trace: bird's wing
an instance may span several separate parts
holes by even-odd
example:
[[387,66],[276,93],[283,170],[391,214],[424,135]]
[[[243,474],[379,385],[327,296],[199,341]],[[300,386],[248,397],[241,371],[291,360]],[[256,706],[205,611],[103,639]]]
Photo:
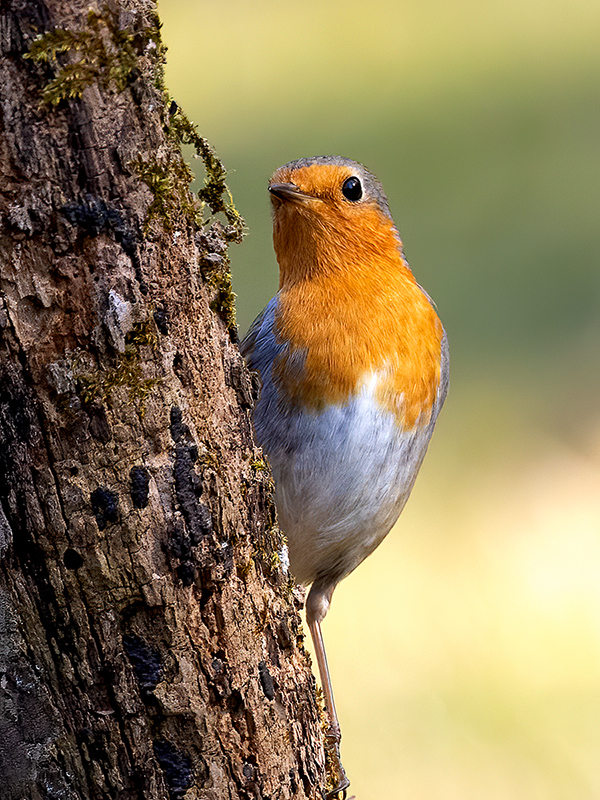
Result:
[[262,352],[264,345],[263,339],[267,336],[271,340],[275,308],[277,304],[277,296],[274,296],[260,314],[256,318],[250,326],[246,335],[240,344],[240,351],[251,369],[258,369],[258,361],[263,360],[258,357],[257,348]]
[[240,343],[239,346],[242,356],[249,362],[250,362],[259,332],[265,315],[266,309],[265,307],[258,315],[251,324],[245,336]]

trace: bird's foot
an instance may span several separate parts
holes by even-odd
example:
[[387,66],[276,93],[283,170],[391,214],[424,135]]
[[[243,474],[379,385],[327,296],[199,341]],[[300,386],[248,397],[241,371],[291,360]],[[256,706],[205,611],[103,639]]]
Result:
[[326,800],[346,800],[347,794],[346,790],[350,784],[340,759],[340,749],[341,733],[339,725],[330,724],[325,734],[325,742],[326,756],[329,763],[330,776],[334,787],[326,795]]

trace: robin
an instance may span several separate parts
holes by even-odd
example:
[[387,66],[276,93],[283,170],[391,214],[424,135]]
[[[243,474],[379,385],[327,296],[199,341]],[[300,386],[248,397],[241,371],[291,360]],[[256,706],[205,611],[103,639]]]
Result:
[[344,796],[349,783],[339,757],[340,732],[321,630],[336,585],[375,549],[395,523],[410,494],[446,394],[448,382],[448,350],[445,332],[428,295],[417,283],[408,264],[381,184],[363,165],[339,156],[320,156],[295,160],[277,169],[268,183],[273,213],[273,241],[280,272],[279,290],[251,326],[241,348],[250,368],[259,372],[262,386],[253,417],[257,438],[269,460],[275,481],[275,501],[281,526],[288,539],[291,572],[299,583],[311,586],[306,603],[307,622],[313,639],[329,723],[325,741],[332,761],[333,787],[327,797]]

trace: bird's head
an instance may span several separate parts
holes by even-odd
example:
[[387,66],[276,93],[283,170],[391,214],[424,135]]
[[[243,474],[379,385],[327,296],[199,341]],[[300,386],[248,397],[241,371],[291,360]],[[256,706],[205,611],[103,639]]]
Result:
[[280,268],[282,285],[333,270],[344,270],[361,265],[366,268],[391,257],[397,262],[400,257],[401,242],[391,216],[386,196],[379,181],[362,165],[349,159],[337,156],[320,156],[300,159],[286,164],[275,171],[268,185],[273,208],[273,241]]

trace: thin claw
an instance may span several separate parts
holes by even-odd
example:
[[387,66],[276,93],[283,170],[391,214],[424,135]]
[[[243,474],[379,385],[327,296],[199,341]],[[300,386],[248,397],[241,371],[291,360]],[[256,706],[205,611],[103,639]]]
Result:
[[337,762],[337,769],[338,778],[337,785],[326,796],[326,800],[346,800],[347,792],[346,791],[350,784],[339,758],[339,752],[336,747],[333,756]]
[[346,788],[342,789],[338,789],[331,793],[327,795],[327,800],[356,800],[356,796],[352,796],[347,799],[347,789]]

